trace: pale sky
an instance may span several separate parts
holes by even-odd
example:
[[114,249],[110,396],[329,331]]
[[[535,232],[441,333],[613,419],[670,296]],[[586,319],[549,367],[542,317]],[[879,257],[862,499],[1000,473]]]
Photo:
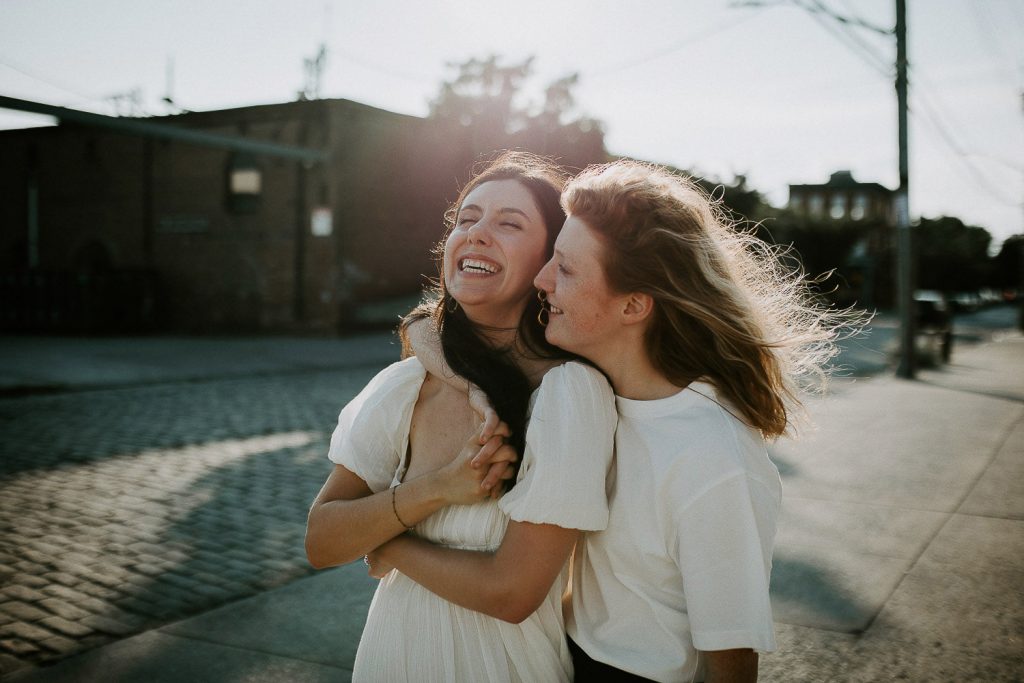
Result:
[[[144,113],[167,113],[168,64],[173,61],[173,99],[188,110],[205,110],[293,100],[304,83],[303,63],[325,43],[328,55],[320,91],[323,97],[346,98],[399,112],[423,116],[441,81],[453,74],[445,65],[495,53],[511,63],[534,55],[535,73],[528,96],[539,100],[544,84],[576,71],[579,112],[604,121],[609,152],[685,167],[726,181],[741,173],[776,206],[786,203],[788,183],[824,183],[833,170],[850,169],[858,180],[898,185],[895,93],[891,76],[896,40],[864,29],[847,27],[803,9],[816,4],[885,28],[894,25],[895,0],[763,0],[767,6],[741,9],[728,0],[504,0],[373,1],[311,0],[227,2],[201,0],[0,0],[0,94],[110,114],[117,113],[108,97],[138,89]],[[910,154],[911,213],[915,216],[952,215],[990,230],[996,242],[1024,230],[1024,0],[908,0],[911,83]],[[0,128],[34,126],[45,119],[0,110]]]

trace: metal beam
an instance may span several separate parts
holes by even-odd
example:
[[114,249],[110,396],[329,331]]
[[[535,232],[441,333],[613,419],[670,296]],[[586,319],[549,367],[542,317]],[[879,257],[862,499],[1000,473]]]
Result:
[[311,163],[324,162],[329,158],[329,152],[323,150],[266,142],[242,137],[211,133],[167,124],[137,119],[108,116],[0,95],[0,108],[53,116],[59,120],[90,126],[102,127],[127,134],[159,139],[179,141],[199,145],[263,155],[293,159]]

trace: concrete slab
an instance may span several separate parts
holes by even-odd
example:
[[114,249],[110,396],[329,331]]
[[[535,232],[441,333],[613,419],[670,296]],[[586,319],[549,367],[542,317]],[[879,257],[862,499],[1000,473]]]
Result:
[[944,513],[840,502],[800,499],[784,496],[772,575],[772,597],[775,620],[782,622],[848,633],[859,633],[867,628],[910,567],[949,517]]
[[782,549],[797,547],[842,550],[853,553],[912,560],[917,558],[949,517],[947,513],[838,501],[797,498],[789,494],[788,487],[784,496],[778,530],[776,546]]
[[[846,387],[841,400],[817,402],[809,406],[816,428],[797,441],[781,440],[772,446],[772,455],[783,473],[786,496],[945,512],[954,512],[993,458],[1008,429],[1020,418],[1020,407],[1016,402],[886,378],[880,378]],[[970,416],[969,422],[958,416]]]
[[771,593],[774,619],[779,622],[845,633],[859,633],[865,630],[879,612],[910,566],[912,560],[851,552],[836,547],[824,548],[790,546],[776,548],[773,562]]
[[960,515],[954,515],[901,583],[864,639],[873,643],[902,642],[911,650],[940,646],[945,650],[1018,662],[1017,673],[1024,676],[1024,570],[1020,560],[1024,555],[1024,521]]
[[282,681],[301,681],[305,683],[351,681],[351,671],[320,664],[281,657],[251,650],[221,646],[156,631],[151,631],[61,662],[51,667],[18,672],[4,678],[5,683],[105,683],[111,681],[122,683],[180,683],[184,681],[243,681],[247,683],[278,683]]
[[1009,431],[1003,445],[992,464],[988,467],[959,509],[960,513],[1020,520],[1024,520],[1024,418]]
[[1024,356],[1024,336],[1015,331],[999,333],[995,338],[998,343],[963,348],[955,351],[952,364],[932,370],[923,370],[918,379],[923,383],[1020,402],[1024,402],[1024,363],[1019,362]]
[[876,683],[882,681],[911,681],[918,683],[1021,683],[1020,667],[1003,658],[963,652],[950,653],[940,644],[932,643],[909,649],[903,642],[878,640],[784,624],[776,624],[777,652],[760,657],[759,680],[766,683],[835,681],[846,683]]
[[224,646],[252,649],[264,653],[349,670],[353,667],[355,653],[377,581],[367,576],[364,564],[358,562],[322,572],[280,588],[160,629],[161,633]]

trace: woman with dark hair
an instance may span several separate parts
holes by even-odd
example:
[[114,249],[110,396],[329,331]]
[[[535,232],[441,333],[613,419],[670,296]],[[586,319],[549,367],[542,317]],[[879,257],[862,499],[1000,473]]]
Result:
[[[571,602],[566,621],[577,681],[756,681],[758,652],[775,649],[769,591],[772,550],[781,498],[780,478],[767,454],[766,441],[784,434],[798,405],[797,388],[804,376],[825,377],[824,365],[836,352],[837,329],[848,315],[827,310],[810,295],[803,274],[786,270],[772,248],[733,226],[696,184],[655,166],[624,160],[588,169],[568,183],[561,200],[568,217],[556,241],[554,255],[534,280],[546,299],[546,340],[597,365],[614,386],[618,416],[607,528],[584,535],[574,552]],[[410,556],[395,542],[370,555],[372,572],[391,566],[408,573],[425,555]]]
[[[563,178],[551,163],[526,154],[504,154],[465,187],[449,216],[437,297],[417,311],[436,325],[446,362],[482,389],[508,423],[486,441],[466,392],[452,388],[412,356],[385,369],[341,412],[328,455],[336,465],[310,510],[306,541],[308,560],[318,568],[349,562],[388,542],[432,543],[440,550],[480,550],[499,567],[513,567],[506,584],[461,590],[468,580],[455,565],[445,568],[450,587],[426,590],[411,573],[386,572],[374,596],[356,656],[354,681],[567,681],[571,674],[571,660],[564,633],[560,600],[568,578],[567,561],[581,530],[603,529],[607,519],[605,477],[610,465],[615,418],[612,391],[601,374],[589,366],[568,361],[544,340],[533,277],[548,258],[564,216],[558,203]],[[497,501],[490,493],[498,474],[472,461],[477,454],[498,462],[521,460],[513,486]],[[526,423],[530,407],[538,416]]]

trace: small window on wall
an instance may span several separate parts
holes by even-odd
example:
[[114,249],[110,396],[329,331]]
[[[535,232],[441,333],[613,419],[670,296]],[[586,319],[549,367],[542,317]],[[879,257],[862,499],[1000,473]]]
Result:
[[841,219],[846,216],[847,206],[847,197],[843,194],[837,194],[832,196],[831,200],[829,213],[831,218],[835,220]]
[[867,216],[868,206],[869,204],[867,195],[863,193],[857,193],[854,197],[850,213],[851,220],[862,220]]
[[233,154],[228,163],[227,174],[227,202],[229,210],[235,213],[251,213],[256,211],[259,207],[262,188],[262,172],[255,159],[252,155],[242,154]]
[[795,195],[791,194],[790,197],[788,206],[790,210],[797,212],[802,211],[803,207],[802,197],[799,195]]
[[823,195],[819,193],[814,193],[809,196],[808,201],[808,210],[811,216],[816,217],[820,217],[824,212],[824,204],[825,204]]

